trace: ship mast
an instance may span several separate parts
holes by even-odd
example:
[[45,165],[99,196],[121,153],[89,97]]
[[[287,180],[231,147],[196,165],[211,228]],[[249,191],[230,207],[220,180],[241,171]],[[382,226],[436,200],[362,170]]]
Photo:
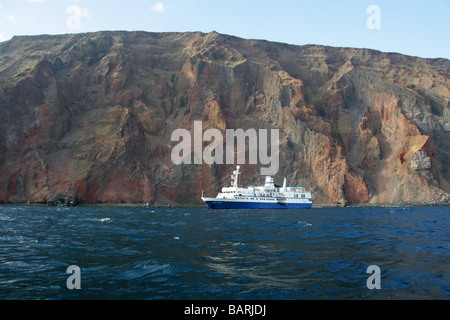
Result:
[[238,180],[240,172],[239,173],[240,166],[238,165],[236,169],[237,170],[234,170],[232,175],[231,176],[231,183],[232,187],[238,188]]

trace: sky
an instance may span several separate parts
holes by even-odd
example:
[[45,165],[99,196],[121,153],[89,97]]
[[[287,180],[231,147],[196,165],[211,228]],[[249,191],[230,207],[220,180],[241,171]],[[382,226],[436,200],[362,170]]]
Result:
[[174,32],[199,31],[207,33],[213,31],[249,39],[261,39],[298,45],[315,44],[339,47],[370,48],[386,52],[394,52],[427,58],[450,58],[450,0],[288,0],[127,0],[0,0],[0,41],[5,41],[16,35],[59,34],[114,30],[161,32]]

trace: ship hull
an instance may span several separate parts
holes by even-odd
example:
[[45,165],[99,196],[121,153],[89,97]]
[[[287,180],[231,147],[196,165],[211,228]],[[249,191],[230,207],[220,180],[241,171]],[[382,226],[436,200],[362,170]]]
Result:
[[310,202],[295,203],[283,202],[267,202],[259,201],[255,202],[249,201],[224,200],[220,199],[208,198],[210,199],[203,199],[209,209],[308,209],[312,208],[312,203]]

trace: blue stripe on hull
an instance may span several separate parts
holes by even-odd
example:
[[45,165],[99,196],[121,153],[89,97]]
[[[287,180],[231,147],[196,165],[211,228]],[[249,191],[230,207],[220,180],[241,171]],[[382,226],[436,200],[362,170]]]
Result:
[[247,202],[223,201],[207,201],[206,204],[209,209],[308,209],[312,208],[312,203],[300,203],[296,204],[290,203],[282,204],[274,202],[275,203]]

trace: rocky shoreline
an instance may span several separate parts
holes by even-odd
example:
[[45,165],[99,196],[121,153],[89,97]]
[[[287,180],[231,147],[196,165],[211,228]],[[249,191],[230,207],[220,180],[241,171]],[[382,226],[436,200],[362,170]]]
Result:
[[[205,205],[194,204],[186,205],[181,204],[177,205],[159,204],[137,203],[73,203],[69,204],[59,203],[0,203],[0,206],[27,206],[60,207],[131,207],[154,208],[206,208]],[[450,201],[443,203],[416,203],[394,204],[353,204],[349,205],[331,204],[313,204],[313,208],[333,208],[346,207],[350,208],[359,207],[416,207],[439,206],[450,206]]]

